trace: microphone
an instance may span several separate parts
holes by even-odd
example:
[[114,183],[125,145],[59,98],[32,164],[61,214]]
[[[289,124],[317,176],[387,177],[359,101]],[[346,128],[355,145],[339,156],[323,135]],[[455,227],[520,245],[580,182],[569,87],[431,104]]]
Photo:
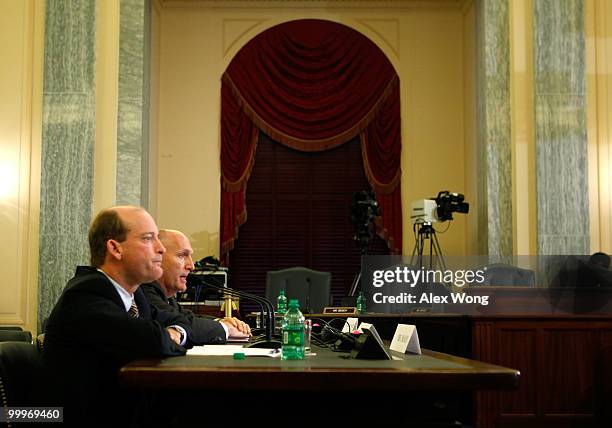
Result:
[[[213,277],[189,273],[187,279],[188,283],[193,283],[194,279],[200,284],[197,287],[197,292],[199,295],[199,291],[202,285],[208,286],[216,290],[221,291],[231,297],[244,297],[250,300],[255,300],[261,308],[261,325],[265,326],[266,324],[264,320],[264,313],[267,306],[255,298],[260,297],[252,295],[244,296],[243,292],[225,286],[225,283]],[[206,280],[213,281],[212,283]]]
[[223,292],[229,294],[234,297],[239,297],[257,302],[262,308],[262,315],[267,311],[267,321],[265,324],[266,337],[265,339],[253,342],[244,347],[269,348],[273,349],[281,347],[281,342],[273,339],[274,323],[274,309],[272,303],[265,298],[249,293],[241,291],[228,287],[224,287],[215,282],[217,278],[211,278],[207,275],[200,275],[189,273],[188,279],[196,280],[202,284]]
[[310,277],[306,277],[307,288],[306,293],[306,299],[304,313],[310,314],[312,312],[310,306],[311,285],[311,281]]
[[[238,290],[236,290],[226,287],[224,281],[208,275],[203,275],[193,274],[193,270],[192,272],[188,274],[187,281],[188,284],[193,284],[194,280],[197,280],[198,284],[196,287],[196,301],[199,301],[199,295],[201,291],[202,286],[205,285],[216,290],[221,291],[231,297],[241,297]],[[261,302],[257,302],[261,309],[262,309],[260,313],[261,317],[260,319],[261,323],[260,325],[265,326],[264,313],[264,306]],[[201,272],[207,270],[198,270]],[[206,281],[214,281],[212,283]]]

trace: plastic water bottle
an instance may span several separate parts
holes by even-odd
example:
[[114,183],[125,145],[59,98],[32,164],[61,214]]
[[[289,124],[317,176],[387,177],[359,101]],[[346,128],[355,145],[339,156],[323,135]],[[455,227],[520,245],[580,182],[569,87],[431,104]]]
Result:
[[299,308],[298,300],[292,298],[289,303],[289,308],[285,314],[282,324],[282,351],[281,356],[282,360],[293,360],[304,359],[304,324],[305,318]]
[[282,288],[277,299],[277,311],[282,314],[284,314],[287,310],[287,297],[285,296],[285,292]]
[[366,299],[363,293],[363,291],[360,291],[356,301],[357,313],[362,314],[366,313]]

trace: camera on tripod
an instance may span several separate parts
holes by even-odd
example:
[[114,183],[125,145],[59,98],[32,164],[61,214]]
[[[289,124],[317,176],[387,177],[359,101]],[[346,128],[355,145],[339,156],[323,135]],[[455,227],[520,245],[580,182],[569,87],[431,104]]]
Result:
[[448,191],[440,191],[436,198],[417,200],[412,202],[411,207],[411,219],[413,224],[442,222],[453,219],[452,213],[456,212],[466,214],[469,210],[469,204],[464,201],[464,195],[459,193],[452,193]]
[[355,231],[354,238],[358,245],[363,251],[367,250],[370,240],[374,237],[375,227],[374,222],[376,217],[380,215],[380,209],[376,200],[375,195],[372,191],[360,191],[354,193],[351,207],[350,216]]

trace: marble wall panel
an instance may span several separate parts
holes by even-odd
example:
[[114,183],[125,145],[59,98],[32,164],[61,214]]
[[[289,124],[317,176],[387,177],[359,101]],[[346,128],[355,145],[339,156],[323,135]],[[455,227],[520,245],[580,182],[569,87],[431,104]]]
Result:
[[536,157],[538,254],[588,254],[589,245],[588,164],[587,159],[585,49],[584,30],[584,0],[534,0],[534,92]]
[[510,86],[509,63],[509,9],[507,0],[484,0],[477,3],[477,52],[478,96],[477,109],[479,142],[478,147],[479,189],[486,194],[480,199],[482,204],[478,209],[480,230],[478,235],[485,236],[481,250],[484,254],[500,256],[509,256],[513,254],[512,241],[512,201],[511,144]]
[[147,125],[147,115],[148,105],[146,101],[145,83],[146,49],[146,29],[147,9],[145,0],[120,0],[120,32],[118,114],[116,199],[118,204],[146,205],[143,188],[147,181],[142,179],[149,173],[146,164],[146,135],[143,131]]
[[89,256],[86,236],[91,216],[93,180],[93,156],[95,140],[95,0],[47,0],[45,10],[45,49],[43,107],[43,124],[41,172],[39,301],[39,326],[48,315],[69,278],[73,275],[76,265],[87,263]]

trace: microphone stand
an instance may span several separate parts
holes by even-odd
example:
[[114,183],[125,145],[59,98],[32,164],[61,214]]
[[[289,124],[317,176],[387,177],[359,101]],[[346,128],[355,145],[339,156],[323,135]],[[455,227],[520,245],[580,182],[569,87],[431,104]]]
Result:
[[311,286],[311,280],[308,276],[306,279],[307,286],[306,303],[305,307],[304,312],[308,314],[312,313],[310,306]]
[[262,308],[262,314],[267,311],[267,321],[265,325],[266,338],[248,344],[244,347],[265,348],[273,349],[281,347],[281,342],[273,339],[274,323],[274,309],[272,303],[265,298],[249,293],[226,287],[221,286],[206,280],[215,278],[207,278],[203,275],[199,275],[191,273],[187,277],[197,279],[200,283],[212,288],[229,294],[234,297],[239,297],[257,302]]

